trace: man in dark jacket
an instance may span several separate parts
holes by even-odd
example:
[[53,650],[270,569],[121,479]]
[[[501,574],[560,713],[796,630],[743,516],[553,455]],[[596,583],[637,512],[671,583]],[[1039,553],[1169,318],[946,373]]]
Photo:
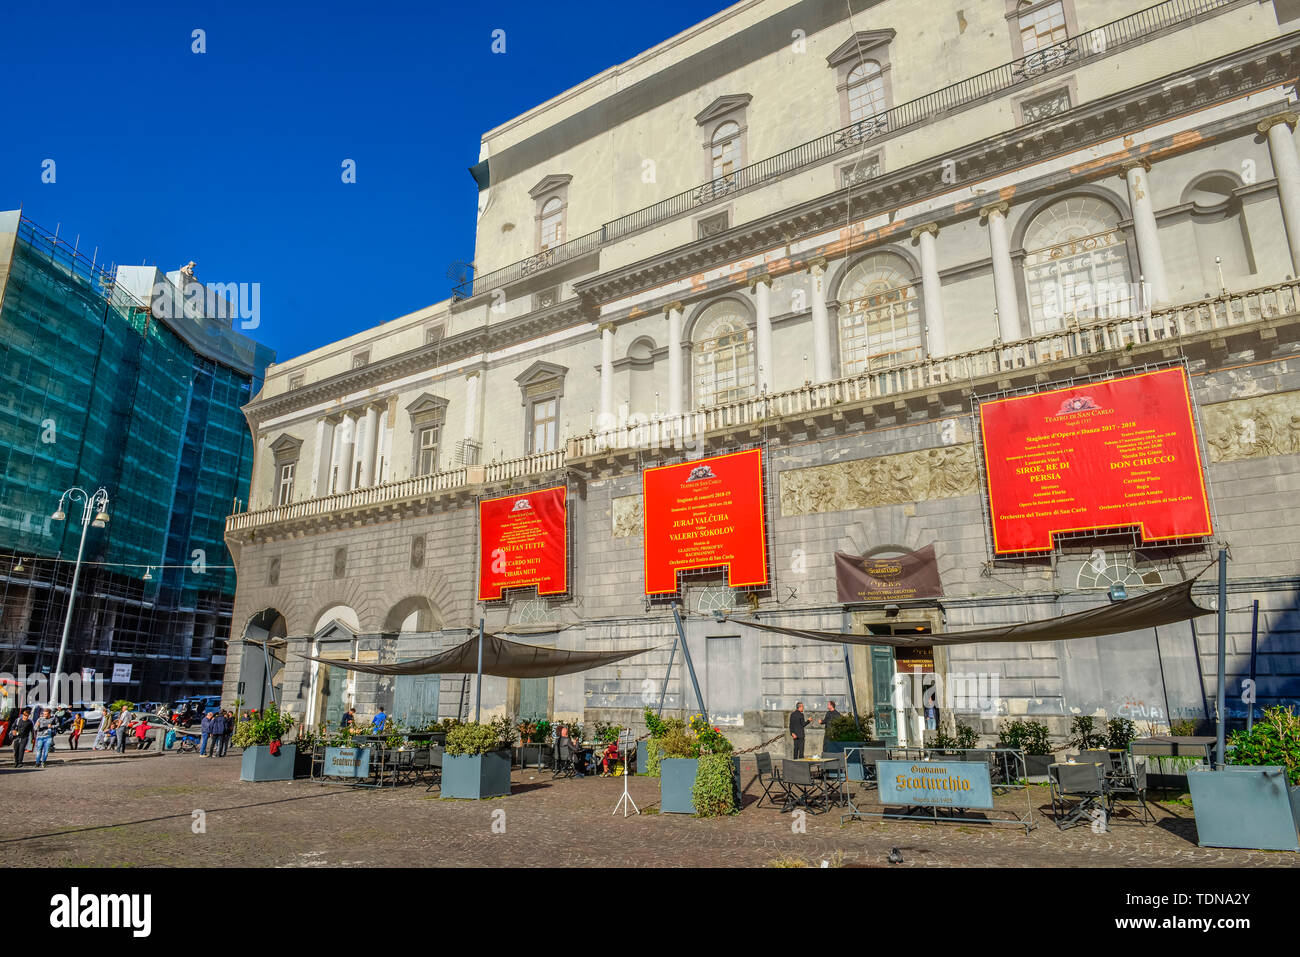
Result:
[[832,724],[834,720],[845,713],[837,711],[834,701],[828,701],[826,714],[820,722],[826,732],[829,732]]
[[213,714],[210,727],[211,741],[210,752],[209,757],[215,757],[219,756],[218,752],[220,748],[226,732],[226,719],[223,711],[218,711]]
[[14,749],[15,767],[22,767],[25,749],[33,733],[34,728],[30,715],[30,709],[24,709],[9,730]]
[[811,722],[804,714],[804,706],[802,701],[796,703],[795,711],[791,714],[789,723],[792,740],[793,758],[798,760],[804,756],[805,734],[805,728]]
[[208,756],[208,743],[212,735],[213,715],[209,710],[204,716],[200,724],[201,737],[200,744],[200,756]]

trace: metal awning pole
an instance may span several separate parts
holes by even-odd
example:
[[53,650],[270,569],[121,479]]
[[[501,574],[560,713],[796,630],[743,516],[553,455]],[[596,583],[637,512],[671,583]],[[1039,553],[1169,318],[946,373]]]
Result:
[[1248,703],[1247,732],[1253,729],[1255,702],[1257,698],[1256,683],[1257,649],[1259,609],[1259,599],[1253,600],[1252,615],[1250,672],[1250,698]]
[[1217,761],[1220,770],[1226,763],[1226,633],[1227,611],[1227,552],[1222,547],[1219,551],[1218,617],[1217,690]]
[[700,690],[686,638],[682,621],[679,612],[679,607],[674,603],[673,614],[691,681],[702,714],[707,721],[707,707]]
[[478,647],[477,670],[476,696],[475,711],[475,723],[480,723],[481,707],[481,695],[483,660],[484,622],[484,618],[480,617],[480,622]]
[[670,651],[670,657],[665,675],[657,710],[657,716],[661,717],[666,696],[667,687],[671,677],[671,672],[675,659],[677,644],[679,639],[675,636],[673,645]]
[[856,702],[856,698],[853,686],[853,681],[850,654],[850,649],[848,643],[843,643],[842,646],[846,671],[848,692],[850,700],[851,711],[856,724],[861,728],[861,723]]

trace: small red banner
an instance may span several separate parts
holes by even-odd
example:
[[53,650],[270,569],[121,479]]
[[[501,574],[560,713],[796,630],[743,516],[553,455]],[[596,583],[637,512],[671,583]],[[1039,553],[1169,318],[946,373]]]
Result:
[[1057,533],[1137,527],[1144,542],[1209,535],[1212,529],[1187,379],[1183,369],[1175,368],[983,403],[980,412],[996,555],[1051,550]]
[[678,571],[726,566],[731,587],[767,585],[768,575],[764,517],[763,476],[761,449],[751,450],[643,471],[645,588],[648,595],[676,592]]
[[516,495],[480,501],[480,554],[478,600],[501,599],[503,589],[535,585],[539,594],[559,594],[567,591],[567,487],[562,486]]

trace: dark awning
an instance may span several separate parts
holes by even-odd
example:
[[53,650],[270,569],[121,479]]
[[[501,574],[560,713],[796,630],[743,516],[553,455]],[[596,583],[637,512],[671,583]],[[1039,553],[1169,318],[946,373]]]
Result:
[[[560,676],[589,670],[652,650],[647,648],[615,652],[585,652],[544,648],[512,642],[492,634],[486,634],[483,640],[482,673],[499,677],[530,678]],[[335,660],[303,655],[298,656],[331,666],[357,672],[381,675],[473,674],[478,672],[478,636],[474,635],[460,645],[434,656],[388,664],[375,664]]]
[[1191,596],[1195,578],[1142,595],[1056,618],[952,633],[919,635],[914,637],[896,636],[860,635],[782,627],[744,619],[733,620],[757,629],[813,640],[860,645],[882,645],[904,647],[966,644],[988,642],[1026,642],[1065,640],[1123,633],[1171,624],[1214,613],[1195,604]]

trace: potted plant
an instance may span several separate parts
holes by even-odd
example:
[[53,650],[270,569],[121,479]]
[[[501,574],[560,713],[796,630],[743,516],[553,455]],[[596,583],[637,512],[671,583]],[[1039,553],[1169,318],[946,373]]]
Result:
[[232,737],[232,745],[243,749],[240,779],[246,781],[267,781],[292,780],[294,773],[296,750],[295,744],[282,744],[281,738],[295,727],[296,722],[291,714],[281,712],[273,701],[262,712],[238,723]]
[[1229,739],[1229,763],[1220,769],[1203,766],[1190,767],[1187,775],[1200,846],[1300,851],[1300,719],[1290,707],[1277,706],[1268,709],[1250,731],[1235,731]]
[[1100,731],[1094,729],[1095,720],[1092,716],[1076,715],[1072,720],[1068,742],[1070,746],[1080,751],[1100,749],[1107,746],[1107,736]]
[[710,726],[703,716],[696,715],[683,728],[671,728],[659,742],[662,755],[659,764],[661,787],[661,813],[694,813],[701,817],[733,813],[738,810],[741,802],[738,785],[738,760],[732,757],[732,744],[716,727]]
[[[839,754],[850,748],[860,749],[866,747],[871,735],[871,719],[865,716],[860,720],[849,714],[840,714],[833,718],[826,731],[822,747],[822,754]],[[861,750],[851,753],[850,759],[847,764],[847,773],[850,780],[864,780]]]
[[[1016,719],[1004,723],[999,731],[998,747],[1023,751],[1025,759],[1025,771],[1028,779],[1045,779],[1048,773],[1047,769],[1054,760],[1050,739],[1050,732],[1047,726],[1040,722]],[[1008,768],[1009,772],[1015,772],[1015,768]]]
[[484,799],[511,793],[511,765],[510,748],[513,743],[515,727],[507,717],[488,723],[470,722],[456,725],[447,732],[446,744],[442,767],[441,794],[442,798]]
[[662,719],[647,707],[644,713],[649,738],[638,742],[637,753],[637,765],[638,773],[647,776],[660,777],[660,763],[663,752],[661,743],[666,736],[675,731],[685,732],[686,724],[683,718]]

